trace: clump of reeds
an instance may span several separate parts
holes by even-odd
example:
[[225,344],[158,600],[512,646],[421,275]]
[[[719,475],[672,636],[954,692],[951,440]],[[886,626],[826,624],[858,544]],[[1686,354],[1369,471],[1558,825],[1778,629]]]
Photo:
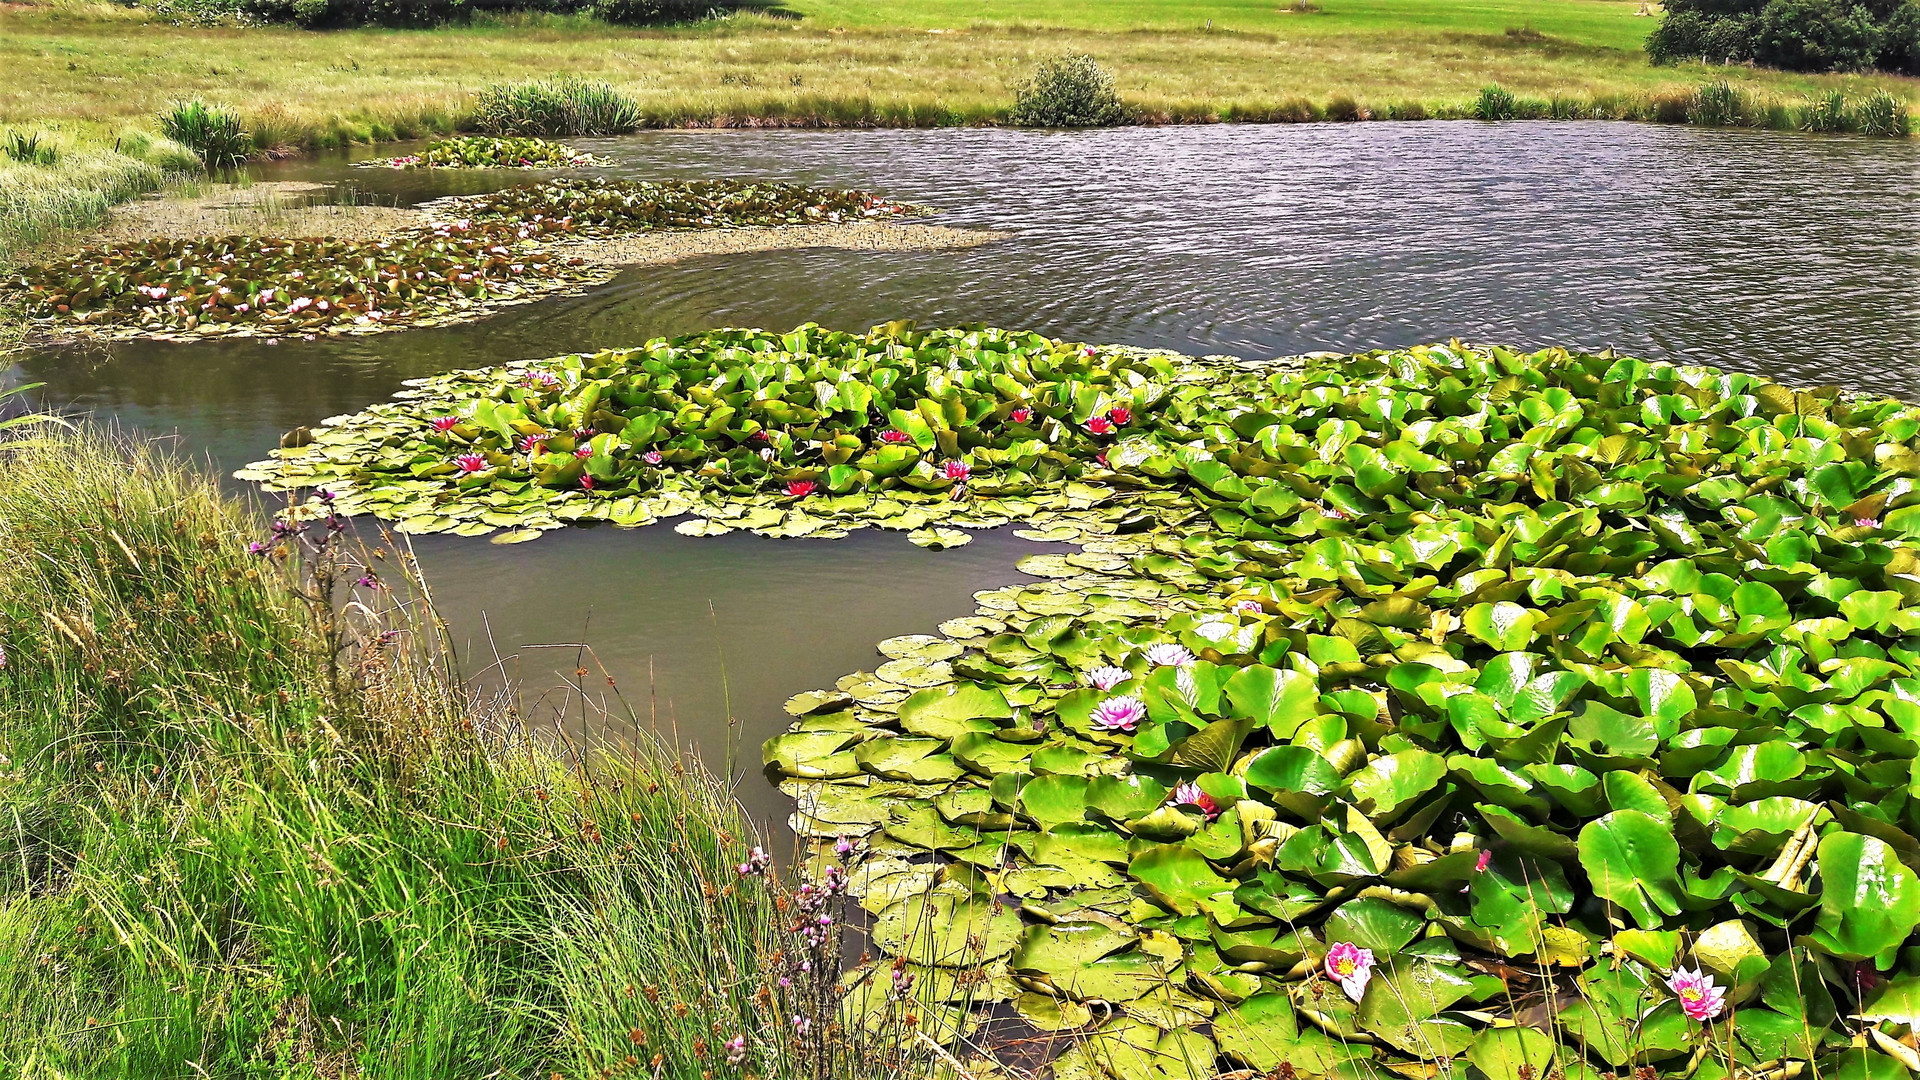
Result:
[[646,117],[637,102],[605,82],[565,76],[554,79],[492,84],[480,91],[474,107],[474,124],[483,132],[496,135],[545,137],[618,135],[640,129]]
[[254,149],[253,135],[244,128],[237,112],[225,106],[210,105],[203,101],[195,99],[173,103],[159,114],[160,129],[166,137],[191,149],[210,171],[233,169],[243,165]]

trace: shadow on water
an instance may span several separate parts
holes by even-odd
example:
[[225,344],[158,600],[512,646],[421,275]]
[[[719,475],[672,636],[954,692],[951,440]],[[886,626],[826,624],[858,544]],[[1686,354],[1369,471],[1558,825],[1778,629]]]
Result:
[[[1454,336],[1519,344],[1609,345],[1652,358],[1709,363],[1794,380],[1920,398],[1920,143],[1599,123],[1426,123],[1144,129],[1049,135],[990,130],[660,133],[575,143],[620,162],[604,172],[645,178],[760,177],[869,188],[938,208],[942,224],[1013,229],[1013,239],[966,251],[889,253],[807,250],[715,257],[631,269],[593,292],[509,309],[479,323],[357,338],[49,348],[30,354],[11,378],[48,383],[39,399],[177,438],[181,449],[228,470],[263,455],[283,431],[386,398],[407,378],[732,324],[784,328],[808,320],[851,330],[905,316],[926,325],[987,321],[1076,339],[1253,355],[1393,346]],[[921,552],[896,535],[869,531],[838,542],[686,537],[656,527],[634,532],[577,529],[511,548],[440,536],[419,544],[423,564],[458,638],[477,655],[543,641],[589,640],[628,692],[645,687],[648,664],[681,732],[717,761],[726,743],[714,630],[716,615],[746,758],[781,723],[783,698],[877,663],[873,642],[971,611],[970,592],[1018,579],[1012,564],[1032,547],[1001,530],[955,552]],[[349,183],[371,200],[406,202],[532,180],[528,174],[352,171],[340,154],[274,166],[270,178]],[[520,672],[538,684],[537,663],[572,661],[533,652]]]

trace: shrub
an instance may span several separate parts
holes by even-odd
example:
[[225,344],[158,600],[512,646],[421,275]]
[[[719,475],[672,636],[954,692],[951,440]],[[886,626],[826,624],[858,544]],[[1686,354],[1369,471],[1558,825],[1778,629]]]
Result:
[[589,0],[241,0],[245,15],[260,21],[287,23],[313,28],[372,25],[400,27],[421,27],[465,20],[480,12],[506,10],[572,12],[584,9]]
[[1920,76],[1920,0],[1907,0],[1894,8],[1883,25],[1876,65],[1884,70]]
[[1824,94],[1811,97],[1802,111],[1800,127],[1805,131],[1834,133],[1848,130],[1851,119],[1843,91],[1831,90]]
[[1856,70],[1871,67],[1880,48],[1880,32],[1867,9],[1846,0],[1771,0],[1758,16],[1754,40],[1754,59],[1769,66],[1800,71]]
[[1517,114],[1517,101],[1513,94],[1501,87],[1495,85],[1482,88],[1473,108],[1473,117],[1480,120],[1493,121],[1514,119]]
[[492,84],[481,91],[475,106],[477,127],[493,135],[537,137],[626,134],[641,128],[644,116],[637,102],[605,82],[584,80],[572,75],[550,80]]
[[1091,56],[1083,54],[1066,54],[1040,62],[1030,77],[1016,89],[1016,99],[1008,118],[1015,126],[1042,128],[1083,128],[1112,126],[1122,122],[1127,115],[1117,99],[1112,75]]
[[1853,125],[1860,133],[1871,136],[1888,136],[1903,137],[1911,134],[1911,119],[1907,103],[1895,97],[1885,90],[1879,90],[1871,94],[1854,110]]
[[733,5],[707,0],[592,0],[591,13],[607,22],[619,24],[649,24],[703,19],[727,9]]
[[45,166],[52,166],[58,162],[58,152],[43,132],[36,131],[30,134],[16,130],[9,130],[5,136],[4,151],[10,159],[25,164]]
[[1689,122],[1703,126],[1726,127],[1753,126],[1753,103],[1746,93],[1724,80],[1703,85],[1695,90],[1687,118]]
[[164,135],[191,150],[209,171],[236,168],[243,164],[253,149],[252,135],[243,128],[236,112],[224,106],[210,106],[196,99],[173,104],[159,115],[159,122]]

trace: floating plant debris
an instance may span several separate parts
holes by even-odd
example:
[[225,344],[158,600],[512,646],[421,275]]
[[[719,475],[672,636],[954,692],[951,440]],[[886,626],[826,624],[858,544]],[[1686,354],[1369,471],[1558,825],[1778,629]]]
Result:
[[712,228],[840,223],[917,213],[920,209],[863,191],[815,188],[779,182],[719,180],[651,182],[597,178],[562,178],[535,185],[442,200],[449,213],[476,219],[531,220],[538,216],[569,218],[578,229],[623,232],[661,228]]
[[1488,1079],[1657,1072],[1788,1077],[1795,1062],[1897,1077],[1896,1058],[1857,1047],[1842,1016],[1906,1026],[1920,990],[1920,809],[1912,776],[1920,748],[1920,409],[1709,370],[1552,349],[1529,354],[1456,345],[1262,364],[1077,345],[997,330],[829,332],[808,325],[788,334],[724,330],[618,351],[435,377],[241,473],[279,487],[321,486],[412,531],[484,532],[693,514],[682,529],[823,536],[868,523],[938,533],[1017,521],[1037,539],[1077,539],[1081,550],[1022,561],[1035,582],[979,593],[977,614],[879,645],[885,662],[788,702],[794,725],[763,748],[821,865],[841,860],[911,998],[929,1009],[1004,1004],[1038,1028],[1077,1030],[1056,1075],[1202,1077],[1238,1068],[1283,1075],[1435,1077],[1461,1058]]
[[588,233],[598,239],[653,230],[698,230],[773,224],[866,222],[910,210],[867,194],[742,182],[594,187],[618,195],[582,197],[582,189],[563,181],[454,201],[442,209],[472,209],[473,215],[447,214],[433,225],[382,239],[283,238],[243,236],[165,240],[94,247],[55,263],[29,267],[4,285],[22,293],[38,329],[79,331],[101,336],[193,340],[214,335],[276,336],[288,333],[361,333],[470,319],[495,308],[599,283],[614,275],[613,266],[589,264],[564,246]]
[[416,154],[354,162],[354,167],[402,169],[425,168],[577,168],[610,164],[606,160],[562,144],[531,137],[458,136],[436,141]]

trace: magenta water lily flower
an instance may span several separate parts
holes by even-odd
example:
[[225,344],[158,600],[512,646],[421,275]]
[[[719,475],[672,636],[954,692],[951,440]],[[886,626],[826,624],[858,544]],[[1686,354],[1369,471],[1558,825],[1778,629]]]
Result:
[[1020,424],[1025,424],[1031,421],[1033,414],[1030,408],[1022,406],[1012,410],[1009,417],[1012,422]]
[[1113,421],[1105,415],[1096,415],[1088,420],[1086,426],[1089,432],[1096,435],[1104,435],[1112,433],[1115,429]]
[[942,467],[942,474],[948,481],[963,482],[970,478],[970,467],[966,462],[957,460],[947,460]]
[[1131,672],[1124,668],[1109,665],[1096,668],[1088,672],[1085,677],[1090,685],[1102,691],[1107,691],[1131,678]]
[[580,488],[584,491],[592,491],[595,487],[595,483],[592,476],[583,474],[580,479]]
[[478,454],[463,454],[454,458],[453,463],[466,473],[474,473],[485,470],[488,466],[486,459]]
[[1249,614],[1263,614],[1265,609],[1259,600],[1247,598],[1237,602],[1235,606],[1237,612]]
[[1129,407],[1117,405],[1108,410],[1107,416],[1115,426],[1124,426],[1130,422],[1133,415]]
[[518,444],[518,450],[524,454],[531,455],[540,450],[544,445],[546,435],[527,435],[522,437]]
[[1369,949],[1361,948],[1349,942],[1334,944],[1328,953],[1325,966],[1326,974],[1340,985],[1349,998],[1357,1002],[1361,999],[1370,980],[1374,957]]
[[583,445],[576,448],[573,453],[575,458],[583,460],[592,457],[594,452],[590,446]]
[[448,433],[461,422],[458,416],[441,416],[434,418],[431,422],[432,429],[438,434],[444,434]]
[[1144,655],[1148,663],[1155,667],[1184,667],[1194,662],[1195,657],[1189,650],[1179,644],[1163,642],[1148,647]]
[[812,480],[795,480],[787,483],[785,489],[788,495],[797,498],[802,498],[811,494],[817,489],[817,485]]
[[889,429],[880,433],[878,437],[880,442],[887,444],[904,444],[912,442],[912,437],[903,431],[896,429]]
[[1678,968],[1667,980],[1668,985],[1678,998],[1684,1013],[1693,1020],[1703,1022],[1718,1017],[1726,1009],[1725,989],[1715,985],[1713,977],[1697,969]]
[[643,461],[650,465],[657,465],[661,464],[663,460],[663,455],[658,451],[650,450],[642,454]]
[[1191,780],[1177,786],[1170,795],[1168,800],[1169,804],[1176,806],[1192,806],[1201,810],[1209,822],[1216,819],[1221,812],[1216,800],[1201,789]]
[[1105,699],[1091,711],[1090,722],[1096,730],[1132,732],[1146,715],[1145,707],[1137,697],[1123,696]]
[[1489,868],[1492,855],[1491,850],[1481,850],[1476,861],[1475,873],[1484,872]]

